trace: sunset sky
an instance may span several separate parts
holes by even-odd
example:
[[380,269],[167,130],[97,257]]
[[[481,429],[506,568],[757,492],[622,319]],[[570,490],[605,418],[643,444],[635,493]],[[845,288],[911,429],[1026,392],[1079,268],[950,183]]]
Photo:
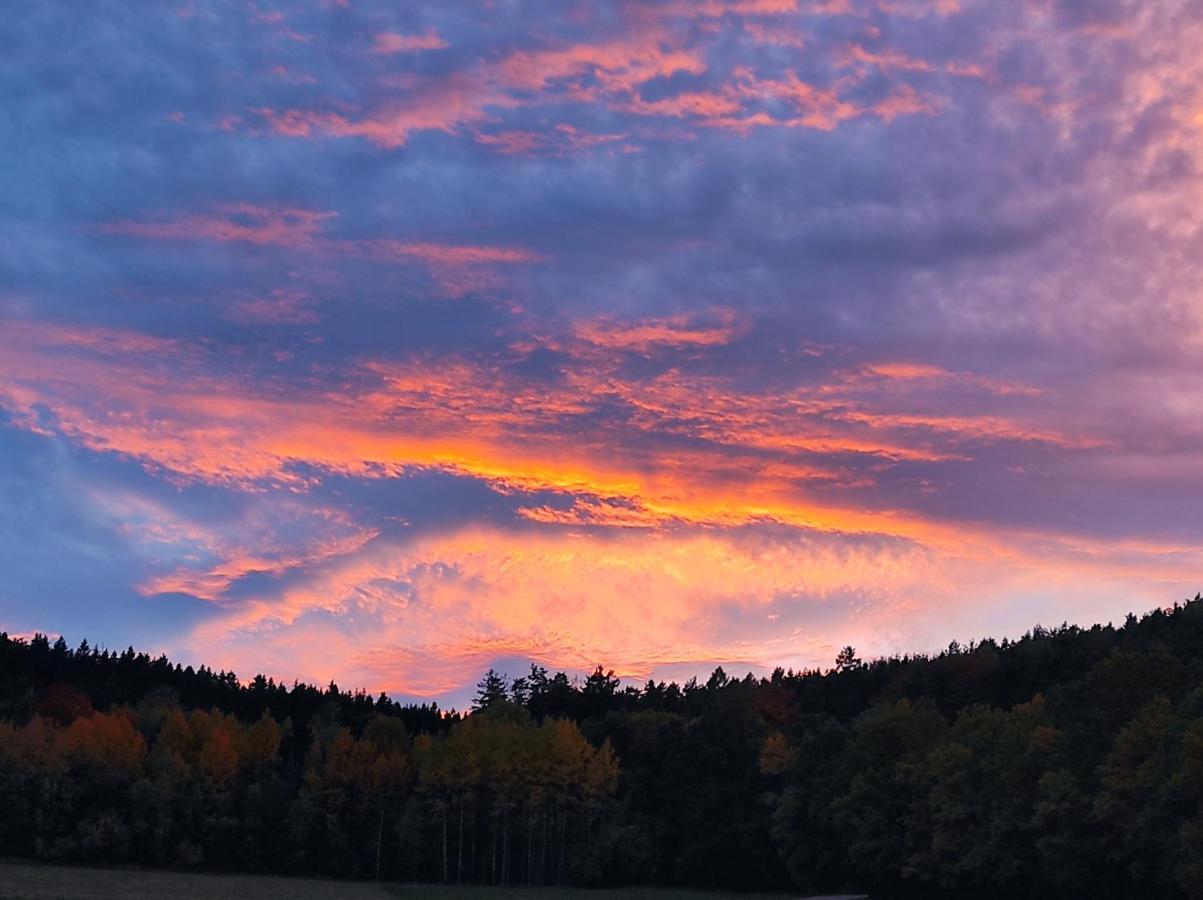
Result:
[[1021,632],[1035,624],[1107,622],[1203,589],[1203,16],[1196,0],[818,0],[129,2],[44,0],[0,26],[0,629],[166,653],[181,661],[461,704],[484,669],[609,667],[632,680],[829,665],[845,642],[869,657]]

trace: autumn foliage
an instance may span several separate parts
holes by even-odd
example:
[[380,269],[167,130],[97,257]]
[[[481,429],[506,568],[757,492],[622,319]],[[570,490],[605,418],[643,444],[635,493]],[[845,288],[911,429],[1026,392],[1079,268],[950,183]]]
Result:
[[[101,860],[190,866],[209,862],[224,866],[324,871],[339,875],[539,884],[601,876],[591,850],[595,831],[606,822],[620,778],[618,762],[609,741],[591,745],[575,722],[548,718],[536,724],[522,707],[503,702],[470,717],[451,717],[442,731],[411,736],[399,718],[373,713],[357,731],[340,723],[337,700],[329,702],[309,725],[303,751],[290,719],[279,722],[266,711],[249,723],[219,709],[182,709],[172,692],[159,690],[136,705],[99,713],[71,698],[79,716],[66,722],[43,715],[44,702],[23,725],[0,721],[0,793],[12,803],[2,816],[6,850],[54,860]],[[60,710],[67,686],[53,685],[42,693]]]

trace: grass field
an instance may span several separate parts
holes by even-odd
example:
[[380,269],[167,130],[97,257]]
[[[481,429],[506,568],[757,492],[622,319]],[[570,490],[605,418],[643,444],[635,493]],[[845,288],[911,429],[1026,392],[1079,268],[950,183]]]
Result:
[[[363,883],[242,875],[198,874],[151,870],[43,866],[5,861],[0,864],[0,898],[19,900],[154,900],[165,898],[176,900],[317,900],[324,897],[333,900],[427,900],[619,900],[722,900],[719,894],[644,888],[596,890],[548,888],[492,888]],[[782,900],[780,896],[738,895],[743,900]]]

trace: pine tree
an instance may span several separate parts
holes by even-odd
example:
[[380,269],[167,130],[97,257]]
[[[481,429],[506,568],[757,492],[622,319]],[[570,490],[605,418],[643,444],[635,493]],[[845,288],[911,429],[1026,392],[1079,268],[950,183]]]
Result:
[[506,678],[491,667],[477,684],[477,693],[473,703],[473,710],[478,712],[486,710],[498,703],[507,700],[509,696],[509,688]]

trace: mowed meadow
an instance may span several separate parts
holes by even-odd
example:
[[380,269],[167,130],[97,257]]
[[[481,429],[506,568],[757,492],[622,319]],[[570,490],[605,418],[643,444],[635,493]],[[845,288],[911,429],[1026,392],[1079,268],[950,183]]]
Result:
[[[7,862],[0,864],[0,896],[8,900],[153,900],[170,897],[179,900],[239,900],[250,897],[262,900],[383,900],[394,897],[403,900],[486,900],[490,898],[509,900],[700,900],[722,900],[725,894],[649,888],[588,889],[570,888],[522,888],[506,889],[489,887],[388,884],[230,874],[203,874],[131,869],[108,869],[35,865]],[[781,900],[781,895],[740,894],[741,900]]]

